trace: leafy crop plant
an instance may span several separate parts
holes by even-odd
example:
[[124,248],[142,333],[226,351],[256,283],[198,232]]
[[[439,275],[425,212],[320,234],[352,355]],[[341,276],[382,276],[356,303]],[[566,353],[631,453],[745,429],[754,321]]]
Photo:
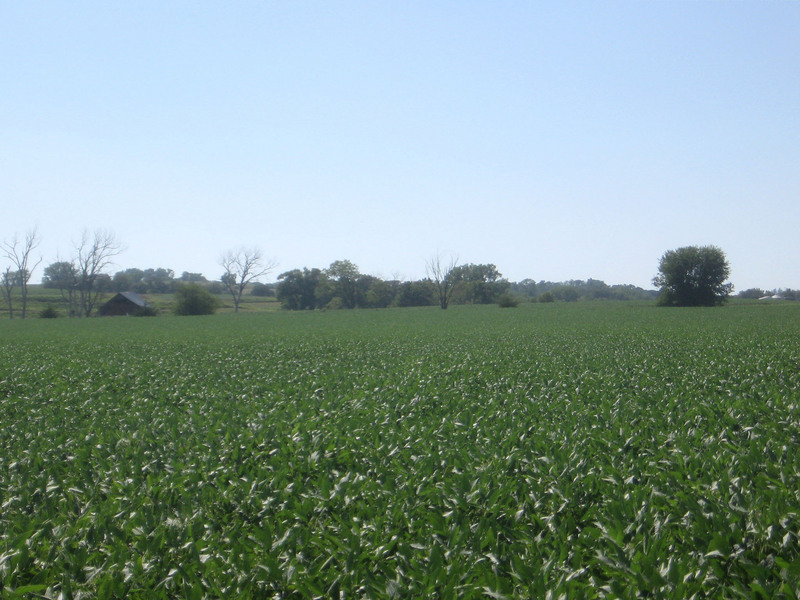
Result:
[[563,304],[522,304],[515,312],[480,306],[408,310],[289,313],[140,320],[40,320],[0,323],[0,597],[11,598],[797,598],[800,575],[800,305],[731,305],[723,309],[658,310],[651,305]]

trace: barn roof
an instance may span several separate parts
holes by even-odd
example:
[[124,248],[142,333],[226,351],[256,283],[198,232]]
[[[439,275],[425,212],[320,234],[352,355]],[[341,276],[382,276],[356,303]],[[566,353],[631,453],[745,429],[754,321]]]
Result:
[[124,298],[140,307],[146,307],[146,301],[138,294],[134,292],[120,292],[117,296],[123,296]]

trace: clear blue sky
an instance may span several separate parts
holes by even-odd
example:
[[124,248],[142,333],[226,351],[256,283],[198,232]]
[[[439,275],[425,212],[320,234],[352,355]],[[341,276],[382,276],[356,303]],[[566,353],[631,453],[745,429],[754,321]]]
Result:
[[363,272],[387,277],[420,278],[431,254],[458,255],[461,262],[494,263],[509,280],[593,279],[650,287],[662,252],[685,245],[718,244],[728,255],[736,288],[800,287],[800,1],[790,1],[474,2],[308,2],[77,2],[0,2],[0,240],[38,226],[44,265],[71,255],[84,228],[112,230],[126,247],[113,269],[162,267],[219,277],[219,255],[238,246],[257,246],[280,264],[274,274],[303,266],[324,268],[337,258],[353,260]]

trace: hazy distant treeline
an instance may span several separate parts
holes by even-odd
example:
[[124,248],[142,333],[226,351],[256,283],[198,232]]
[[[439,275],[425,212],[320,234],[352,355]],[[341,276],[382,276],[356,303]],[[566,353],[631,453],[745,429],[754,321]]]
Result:
[[[285,309],[296,310],[327,308],[371,308],[427,306],[437,305],[435,284],[431,279],[402,281],[363,274],[350,260],[333,262],[328,268],[294,269],[281,273],[275,283],[254,282],[247,291],[254,296],[276,297]],[[505,295],[511,295],[523,301],[566,302],[593,300],[643,300],[656,298],[659,292],[628,284],[609,285],[598,279],[572,280],[558,282],[530,279],[514,282],[507,281],[493,264],[467,264],[457,266],[452,276],[457,281],[452,298],[452,304],[493,304]],[[183,283],[201,283],[214,294],[224,294],[226,289],[220,280],[209,280],[201,273],[184,272],[178,277],[172,269],[160,268],[130,268],[97,278],[96,285],[102,291],[111,293],[133,291],[142,294],[172,294]],[[776,294],[785,299],[800,300],[800,290],[785,289],[769,291],[753,288],[738,293],[738,297],[755,299]],[[58,288],[63,285],[63,264],[55,263],[45,268],[42,282],[45,287]]]
[[[373,308],[437,305],[436,290],[433,281],[427,278],[407,281],[389,280],[362,273],[352,261],[335,261],[328,268],[294,269],[280,273],[277,282],[268,284],[257,282],[250,286],[249,293],[258,296],[276,296],[284,308],[294,310],[322,308]],[[508,282],[494,264],[468,264],[457,266],[451,277],[458,281],[453,293],[452,304],[492,304],[505,294],[511,294],[525,301],[631,300],[655,298],[656,292],[631,285],[610,285],[595,279],[556,282],[527,279],[517,282]],[[223,284],[217,280],[210,281],[200,273],[184,272],[178,277],[172,269],[160,268],[130,268],[99,277],[96,284],[102,290],[112,293],[130,291],[142,294],[172,294],[182,283],[200,283],[216,294],[226,293]],[[44,269],[43,283],[45,287],[58,288],[64,283],[58,275],[62,266],[55,263]]]

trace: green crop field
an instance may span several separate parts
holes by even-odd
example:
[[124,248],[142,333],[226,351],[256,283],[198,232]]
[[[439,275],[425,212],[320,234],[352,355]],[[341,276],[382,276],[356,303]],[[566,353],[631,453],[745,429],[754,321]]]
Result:
[[714,309],[666,309],[626,303],[527,304],[511,310],[487,307],[247,314],[181,318],[2,321],[0,333],[0,598],[798,598],[800,582],[800,303],[736,304]]

